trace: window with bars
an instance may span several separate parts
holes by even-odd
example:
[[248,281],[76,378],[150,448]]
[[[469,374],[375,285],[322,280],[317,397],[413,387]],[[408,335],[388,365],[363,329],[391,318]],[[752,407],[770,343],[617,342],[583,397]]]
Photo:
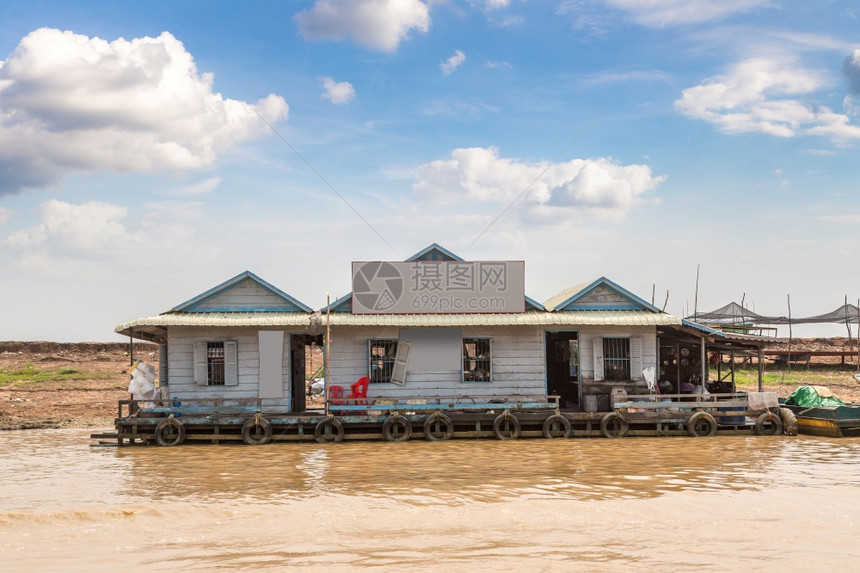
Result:
[[603,338],[603,347],[604,379],[610,381],[631,380],[631,365],[630,342],[630,338]]
[[371,339],[369,342],[369,377],[371,383],[387,383],[392,381],[392,373],[394,366],[398,343],[398,339]]
[[207,342],[207,375],[208,385],[213,386],[221,386],[225,385],[225,363],[224,342]]
[[491,348],[490,339],[470,338],[463,338],[463,382],[490,382],[492,378],[491,363]]

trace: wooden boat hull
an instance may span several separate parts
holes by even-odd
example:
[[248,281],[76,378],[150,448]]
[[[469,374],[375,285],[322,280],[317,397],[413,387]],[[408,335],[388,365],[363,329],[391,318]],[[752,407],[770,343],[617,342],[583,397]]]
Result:
[[860,406],[816,407],[809,407],[781,404],[780,406],[790,409],[796,416],[798,425],[798,432],[805,434],[832,437],[860,437]]

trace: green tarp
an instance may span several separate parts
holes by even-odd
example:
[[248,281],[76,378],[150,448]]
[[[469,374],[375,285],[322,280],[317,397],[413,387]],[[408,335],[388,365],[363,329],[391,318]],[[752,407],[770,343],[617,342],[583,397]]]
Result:
[[785,400],[785,404],[806,407],[834,407],[844,405],[844,402],[830,392],[828,388],[820,386],[800,386]]

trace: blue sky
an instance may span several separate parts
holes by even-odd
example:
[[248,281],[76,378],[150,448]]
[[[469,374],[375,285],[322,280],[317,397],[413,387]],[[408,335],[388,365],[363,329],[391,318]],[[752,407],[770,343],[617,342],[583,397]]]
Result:
[[[707,311],[741,298],[759,314],[781,315],[808,316],[860,299],[860,155],[860,7],[854,1],[700,0],[325,0],[278,2],[33,2],[0,4],[0,339],[113,340],[117,323],[162,312],[247,269],[316,309],[348,292],[352,260],[403,260],[435,241],[468,260],[526,260],[526,294],[541,302],[564,288],[605,276],[640,296],[679,315],[693,313],[699,267],[698,310]],[[845,326],[832,325],[794,334],[846,335]]]

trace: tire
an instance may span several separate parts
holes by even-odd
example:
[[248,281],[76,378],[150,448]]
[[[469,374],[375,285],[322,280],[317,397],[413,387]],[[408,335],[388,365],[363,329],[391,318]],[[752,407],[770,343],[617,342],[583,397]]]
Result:
[[261,416],[249,419],[245,422],[242,428],[242,438],[245,444],[252,445],[261,445],[269,443],[272,438],[272,426],[270,422]]
[[314,432],[314,438],[317,443],[339,443],[343,441],[344,435],[344,429],[342,423],[335,418],[325,418],[316,425]]
[[779,412],[783,425],[785,435],[792,436],[796,436],[798,433],[798,422],[795,414],[790,408],[779,408]]
[[626,436],[629,426],[628,422],[621,417],[617,412],[609,412],[601,419],[600,428],[601,434],[606,438],[621,438]]
[[412,432],[412,424],[406,417],[398,414],[393,414],[388,417],[384,423],[382,429],[383,437],[385,441],[394,442],[404,442],[410,439]]
[[755,431],[756,435],[768,436],[779,435],[783,434],[783,423],[779,413],[773,413],[768,411],[759,415],[755,422]]
[[[546,419],[543,424],[543,436],[548,439],[558,438],[569,438],[571,434],[572,429],[570,421],[565,417],[560,414],[553,414]],[[562,430],[560,434],[556,433],[560,430]],[[552,430],[555,424],[556,429]]]
[[521,430],[520,424],[517,418],[508,412],[506,412],[496,417],[493,424],[493,432],[496,437],[501,440],[512,440],[516,439],[520,436]]
[[[427,417],[423,425],[424,435],[427,440],[432,441],[444,441],[452,438],[454,430],[454,426],[452,420],[444,414],[437,412]],[[440,431],[443,426],[445,431]]]
[[156,443],[160,446],[171,447],[181,445],[185,439],[185,429],[182,423],[175,418],[169,417],[158,424],[155,429],[154,436]]
[[689,419],[686,426],[688,434],[692,437],[710,437],[716,434],[717,428],[717,423],[714,417],[708,412],[699,411],[694,413]]

